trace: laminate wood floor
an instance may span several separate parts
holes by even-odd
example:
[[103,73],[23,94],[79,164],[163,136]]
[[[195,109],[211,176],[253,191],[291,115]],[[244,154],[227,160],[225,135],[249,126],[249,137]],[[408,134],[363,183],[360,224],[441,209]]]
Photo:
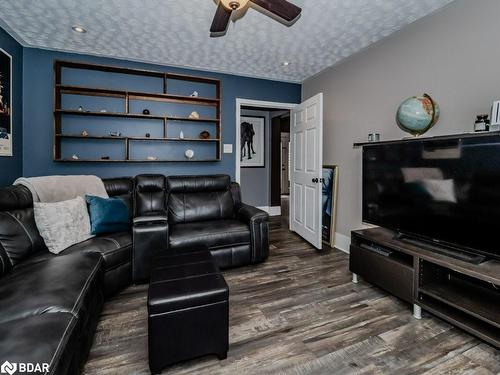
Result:
[[[165,369],[164,373],[175,374],[500,374],[500,351],[424,312],[422,320],[415,320],[411,314],[410,306],[363,281],[356,285],[351,283],[347,255],[336,250],[319,253],[299,237],[287,230],[287,225],[278,218],[271,221],[271,247],[269,260],[264,264],[224,272],[230,291],[230,348],[227,360],[219,361],[214,355],[187,362]],[[149,374],[147,358],[147,315],[146,308],[147,286],[132,286],[106,302],[84,374],[88,375],[135,374]]]

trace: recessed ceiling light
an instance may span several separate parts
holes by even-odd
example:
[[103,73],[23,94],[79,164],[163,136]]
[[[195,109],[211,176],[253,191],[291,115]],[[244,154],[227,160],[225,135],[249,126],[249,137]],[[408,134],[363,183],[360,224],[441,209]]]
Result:
[[72,30],[78,33],[85,33],[87,32],[86,29],[80,26],[74,26],[73,25]]
[[286,61],[283,61],[281,65],[284,67],[286,67],[290,65],[290,62]]

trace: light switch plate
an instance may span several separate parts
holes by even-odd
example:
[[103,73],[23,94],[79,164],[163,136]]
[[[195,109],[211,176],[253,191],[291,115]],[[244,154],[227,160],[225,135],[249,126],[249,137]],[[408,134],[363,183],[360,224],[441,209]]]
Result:
[[223,147],[223,153],[228,154],[232,154],[233,152],[233,144],[224,144]]

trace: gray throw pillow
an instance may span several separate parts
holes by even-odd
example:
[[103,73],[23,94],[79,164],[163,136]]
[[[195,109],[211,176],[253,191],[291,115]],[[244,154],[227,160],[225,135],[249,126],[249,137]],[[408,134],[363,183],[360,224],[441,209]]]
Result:
[[50,252],[57,254],[69,247],[75,244],[86,240],[92,237],[91,232],[90,220],[85,200],[81,197],[61,202],[51,203],[44,203],[34,202],[34,211],[35,221],[41,236]]

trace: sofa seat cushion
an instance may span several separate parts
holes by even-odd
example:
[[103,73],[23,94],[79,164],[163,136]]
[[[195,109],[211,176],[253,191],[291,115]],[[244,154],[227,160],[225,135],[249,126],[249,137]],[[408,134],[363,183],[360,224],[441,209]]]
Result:
[[84,252],[99,253],[103,255],[105,271],[118,267],[121,265],[131,262],[132,256],[132,236],[130,232],[121,232],[119,233],[115,233],[100,235],[74,245],[68,248],[60,254],[64,255]]
[[27,363],[40,364],[45,363],[49,364],[49,372],[41,371],[35,373],[40,374],[51,373],[49,374],[63,373],[61,367],[68,367],[71,356],[71,350],[75,347],[78,336],[77,331],[77,318],[71,314],[67,313],[55,313],[32,316],[5,323],[0,324],[0,352],[2,355],[2,361],[7,360],[12,363]]
[[196,222],[173,225],[170,229],[170,242],[169,244],[171,249],[201,248],[206,247],[210,249],[241,244],[246,244],[250,243],[250,231],[248,225],[237,220],[229,219],[217,220]]
[[87,310],[91,307],[86,305],[92,300],[92,293],[99,293],[103,282],[103,257],[97,254],[79,253],[52,257],[17,268],[0,279],[0,323],[47,313],[67,312],[78,316],[82,309]]

